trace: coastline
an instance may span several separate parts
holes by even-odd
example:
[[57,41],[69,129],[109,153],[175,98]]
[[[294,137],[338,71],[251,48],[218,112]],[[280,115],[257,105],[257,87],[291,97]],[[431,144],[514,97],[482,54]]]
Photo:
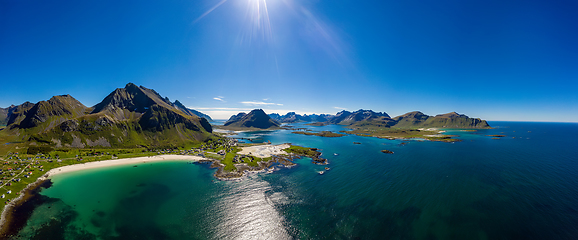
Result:
[[[30,200],[37,197],[42,187],[49,187],[52,183],[49,179],[40,177],[35,182],[31,183],[24,189],[22,191],[17,198],[4,207],[1,215],[0,224],[0,239],[7,239],[18,232],[25,224],[29,216],[22,216],[19,214],[19,208],[28,203],[30,203],[29,199]],[[22,217],[17,219],[15,216]],[[24,210],[23,212],[32,212]]]
[[0,239],[6,239],[20,230],[26,222],[26,221],[17,222],[13,215],[18,209],[18,208],[25,204],[31,199],[37,196],[42,187],[48,187],[53,183],[50,181],[50,177],[60,174],[91,169],[134,164],[141,163],[167,161],[198,161],[211,160],[200,156],[184,155],[158,155],[154,156],[118,159],[112,160],[107,160],[69,165],[49,170],[48,172],[38,178],[35,182],[31,183],[24,188],[14,200],[4,207],[0,217]]
[[38,178],[41,179],[46,179],[58,174],[90,169],[107,167],[124,165],[142,163],[164,161],[168,160],[169,161],[181,160],[186,161],[193,161],[210,160],[210,159],[198,156],[186,155],[154,155],[156,156],[145,157],[127,158],[123,159],[107,160],[84,163],[69,165],[49,170],[45,175]]
[[318,153],[314,156],[309,156],[306,154],[292,153],[284,152],[292,145],[288,143],[276,145],[262,145],[245,147],[248,155],[257,155],[261,157],[271,157],[272,159],[258,163],[258,166],[250,166],[245,163],[235,164],[237,171],[228,172],[223,170],[225,165],[220,162],[220,160],[193,155],[159,155],[143,157],[128,158],[81,163],[59,167],[50,170],[43,175],[37,178],[35,182],[31,183],[24,188],[15,199],[4,207],[0,217],[0,239],[7,239],[16,234],[24,227],[27,221],[30,216],[25,214],[32,212],[36,204],[42,201],[42,195],[39,194],[43,188],[49,188],[52,184],[51,178],[57,175],[79,171],[93,169],[125,165],[130,165],[153,162],[170,161],[191,161],[203,163],[211,163],[211,168],[218,168],[214,175],[218,180],[238,180],[245,175],[250,173],[271,172],[272,169],[267,169],[273,164],[277,162],[287,166],[292,166],[296,164],[291,161],[295,158],[306,156],[314,159],[313,163],[318,164],[328,164],[325,158],[323,163],[314,161],[322,154]]

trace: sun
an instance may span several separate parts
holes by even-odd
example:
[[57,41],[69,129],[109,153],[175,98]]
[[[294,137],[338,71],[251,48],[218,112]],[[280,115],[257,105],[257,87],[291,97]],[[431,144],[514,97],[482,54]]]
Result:
[[270,17],[269,16],[269,8],[266,0],[221,0],[216,4],[212,7],[206,11],[200,16],[193,21],[193,24],[198,22],[205,17],[225,3],[234,1],[241,2],[245,2],[244,6],[245,6],[246,17],[245,21],[248,23],[246,27],[245,37],[248,37],[250,41],[258,40],[259,39],[269,41],[273,39]]

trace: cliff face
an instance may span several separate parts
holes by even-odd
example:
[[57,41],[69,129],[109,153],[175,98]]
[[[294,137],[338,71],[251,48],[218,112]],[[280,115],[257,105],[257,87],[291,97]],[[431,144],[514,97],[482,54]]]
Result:
[[468,116],[454,112],[450,112],[452,113],[443,114],[428,118],[424,123],[425,127],[433,127],[454,128],[488,128],[490,127],[487,121],[476,118],[469,118]]
[[272,119],[261,109],[255,109],[248,114],[240,113],[231,117],[223,126],[229,127],[242,128],[251,128],[266,129],[277,128],[281,125],[278,122]]
[[477,118],[469,118],[468,116],[454,112],[433,116],[429,116],[417,111],[415,111],[394,118],[397,122],[394,127],[404,128],[421,127],[448,128],[490,128],[489,124],[484,120]]

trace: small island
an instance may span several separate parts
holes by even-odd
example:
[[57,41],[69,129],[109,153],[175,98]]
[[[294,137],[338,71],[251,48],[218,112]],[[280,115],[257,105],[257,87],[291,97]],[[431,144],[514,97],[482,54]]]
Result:
[[327,131],[316,132],[304,131],[295,131],[291,133],[297,134],[308,135],[324,137],[340,137],[345,136],[345,134],[333,133],[335,132]]
[[322,122],[312,122],[314,123],[309,123],[304,125],[313,126],[324,126],[328,125],[328,123]]
[[395,152],[388,150],[381,150],[382,153],[392,154]]
[[341,131],[339,132],[357,135],[359,136],[383,138],[392,140],[399,139],[423,139],[431,141],[448,142],[457,142],[462,140],[451,138],[457,135],[448,135],[440,134],[444,132],[437,129],[404,129],[382,128],[357,128],[352,130],[346,131]]

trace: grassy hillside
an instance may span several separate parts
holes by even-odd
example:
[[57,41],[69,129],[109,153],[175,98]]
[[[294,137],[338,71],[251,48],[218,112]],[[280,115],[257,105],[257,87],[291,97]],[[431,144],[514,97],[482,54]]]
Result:
[[129,83],[126,87],[117,89],[108,95],[103,101],[92,108],[86,107],[69,95],[55,96],[47,101],[42,101],[35,104],[27,103],[15,108],[9,119],[9,126],[0,132],[0,143],[10,147],[0,147],[0,151],[18,148],[26,148],[32,146],[48,146],[56,149],[63,148],[128,148],[143,147],[150,148],[168,146],[183,146],[219,138],[212,133],[212,128],[208,121],[193,114],[188,115],[173,106],[171,102],[153,90],[142,87]]

